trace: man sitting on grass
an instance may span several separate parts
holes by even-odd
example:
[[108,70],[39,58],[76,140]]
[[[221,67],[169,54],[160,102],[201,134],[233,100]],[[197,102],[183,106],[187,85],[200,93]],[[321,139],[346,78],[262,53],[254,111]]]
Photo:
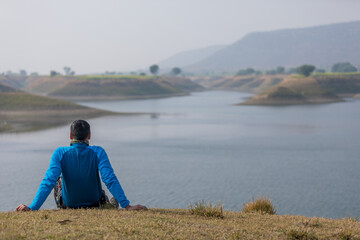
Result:
[[15,211],[24,211],[37,210],[41,207],[53,188],[56,203],[59,208],[87,208],[100,207],[109,202],[107,197],[102,189],[99,174],[100,171],[101,178],[111,193],[115,198],[111,198],[110,203],[118,208],[118,203],[127,210],[147,210],[145,206],[139,205],[131,206],[117,178],[114,173],[107,155],[104,149],[98,146],[89,146],[89,140],[91,136],[90,126],[85,120],[77,120],[72,123],[70,131],[70,138],[71,140],[70,147],[61,147],[56,149],[52,156],[49,168],[46,173],[45,177],[42,181],[35,198],[29,207],[23,204],[19,205]]

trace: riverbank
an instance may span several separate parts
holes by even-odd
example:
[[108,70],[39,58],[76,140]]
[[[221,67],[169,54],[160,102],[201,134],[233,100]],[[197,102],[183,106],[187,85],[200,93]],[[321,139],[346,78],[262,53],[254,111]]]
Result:
[[89,108],[83,108],[79,109],[63,110],[36,110],[28,111],[24,110],[12,111],[0,111],[0,133],[9,132],[19,132],[36,131],[63,125],[68,124],[77,119],[86,119],[95,118],[103,116],[117,115],[121,115],[125,116],[130,115],[134,115],[134,113],[119,113],[97,109]]
[[62,125],[67,124],[77,119],[86,119],[109,115],[130,115],[127,113],[119,113],[93,108],[86,107],[78,104],[62,100],[29,94],[0,84],[0,133],[7,132],[19,132],[39,130]]
[[29,92],[73,101],[92,101],[115,100],[136,99],[161,98],[187,95],[191,92],[204,90],[203,87],[193,82],[189,79],[181,77],[169,76],[98,76],[94,75],[88,76],[58,76],[52,77],[46,76],[30,77],[25,81],[23,89]]
[[359,98],[360,90],[360,73],[352,73],[350,74],[317,74],[307,77],[296,75],[257,75],[235,76],[228,76],[223,78],[203,79],[201,78],[193,80],[201,84],[206,85],[209,89],[218,90],[230,90],[256,94],[246,101],[237,105],[262,105],[266,106],[289,105],[322,104],[346,101],[344,98]]
[[191,93],[187,93],[183,92],[183,93],[163,94],[153,95],[133,96],[109,96],[105,95],[95,96],[74,96],[70,97],[60,96],[55,96],[55,98],[62,99],[70,101],[80,101],[78,102],[85,101],[109,101],[130,100],[153,99],[166,98],[183,96],[187,96]]
[[137,212],[121,210],[99,209],[89,210],[44,210],[32,212],[0,212],[0,239],[105,239],[315,239],[360,239],[360,222],[353,218],[341,219],[312,218],[300,216],[274,215],[225,211],[224,218],[208,217],[193,215],[189,210],[181,209],[153,209]]

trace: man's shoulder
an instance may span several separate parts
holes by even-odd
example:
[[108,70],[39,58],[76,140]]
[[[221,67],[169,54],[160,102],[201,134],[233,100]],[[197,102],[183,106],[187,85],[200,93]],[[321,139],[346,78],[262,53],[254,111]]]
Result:
[[100,152],[105,151],[101,146],[92,145],[94,146],[88,146],[88,148],[89,148],[96,152]]
[[55,153],[58,154],[64,153],[70,150],[72,148],[69,146],[65,146],[61,147],[58,147],[56,150],[55,148],[54,155]]

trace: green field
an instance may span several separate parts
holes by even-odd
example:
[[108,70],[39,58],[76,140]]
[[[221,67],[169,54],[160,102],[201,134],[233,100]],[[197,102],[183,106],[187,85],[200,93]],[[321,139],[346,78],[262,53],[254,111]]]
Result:
[[339,73],[333,73],[328,72],[324,73],[313,73],[312,76],[352,76],[356,75],[354,76],[359,75],[360,77],[360,72],[355,72]]

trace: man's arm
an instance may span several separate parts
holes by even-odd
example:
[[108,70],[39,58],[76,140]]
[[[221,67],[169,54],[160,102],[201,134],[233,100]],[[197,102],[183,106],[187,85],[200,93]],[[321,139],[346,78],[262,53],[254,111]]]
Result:
[[129,200],[127,199],[125,194],[114,172],[107,155],[105,151],[101,147],[98,152],[99,162],[98,168],[100,172],[102,180],[105,184],[111,193],[116,199],[120,204],[121,206],[127,210],[135,210],[148,209],[144,206],[140,205],[131,206]]
[[55,185],[57,180],[61,173],[61,169],[60,156],[59,152],[57,150],[53,153],[52,158],[49,167],[46,173],[44,178],[41,183],[39,187],[39,189],[32,203],[29,207],[23,204],[19,205],[16,209],[16,211],[21,211],[38,210],[42,205],[48,196]]

